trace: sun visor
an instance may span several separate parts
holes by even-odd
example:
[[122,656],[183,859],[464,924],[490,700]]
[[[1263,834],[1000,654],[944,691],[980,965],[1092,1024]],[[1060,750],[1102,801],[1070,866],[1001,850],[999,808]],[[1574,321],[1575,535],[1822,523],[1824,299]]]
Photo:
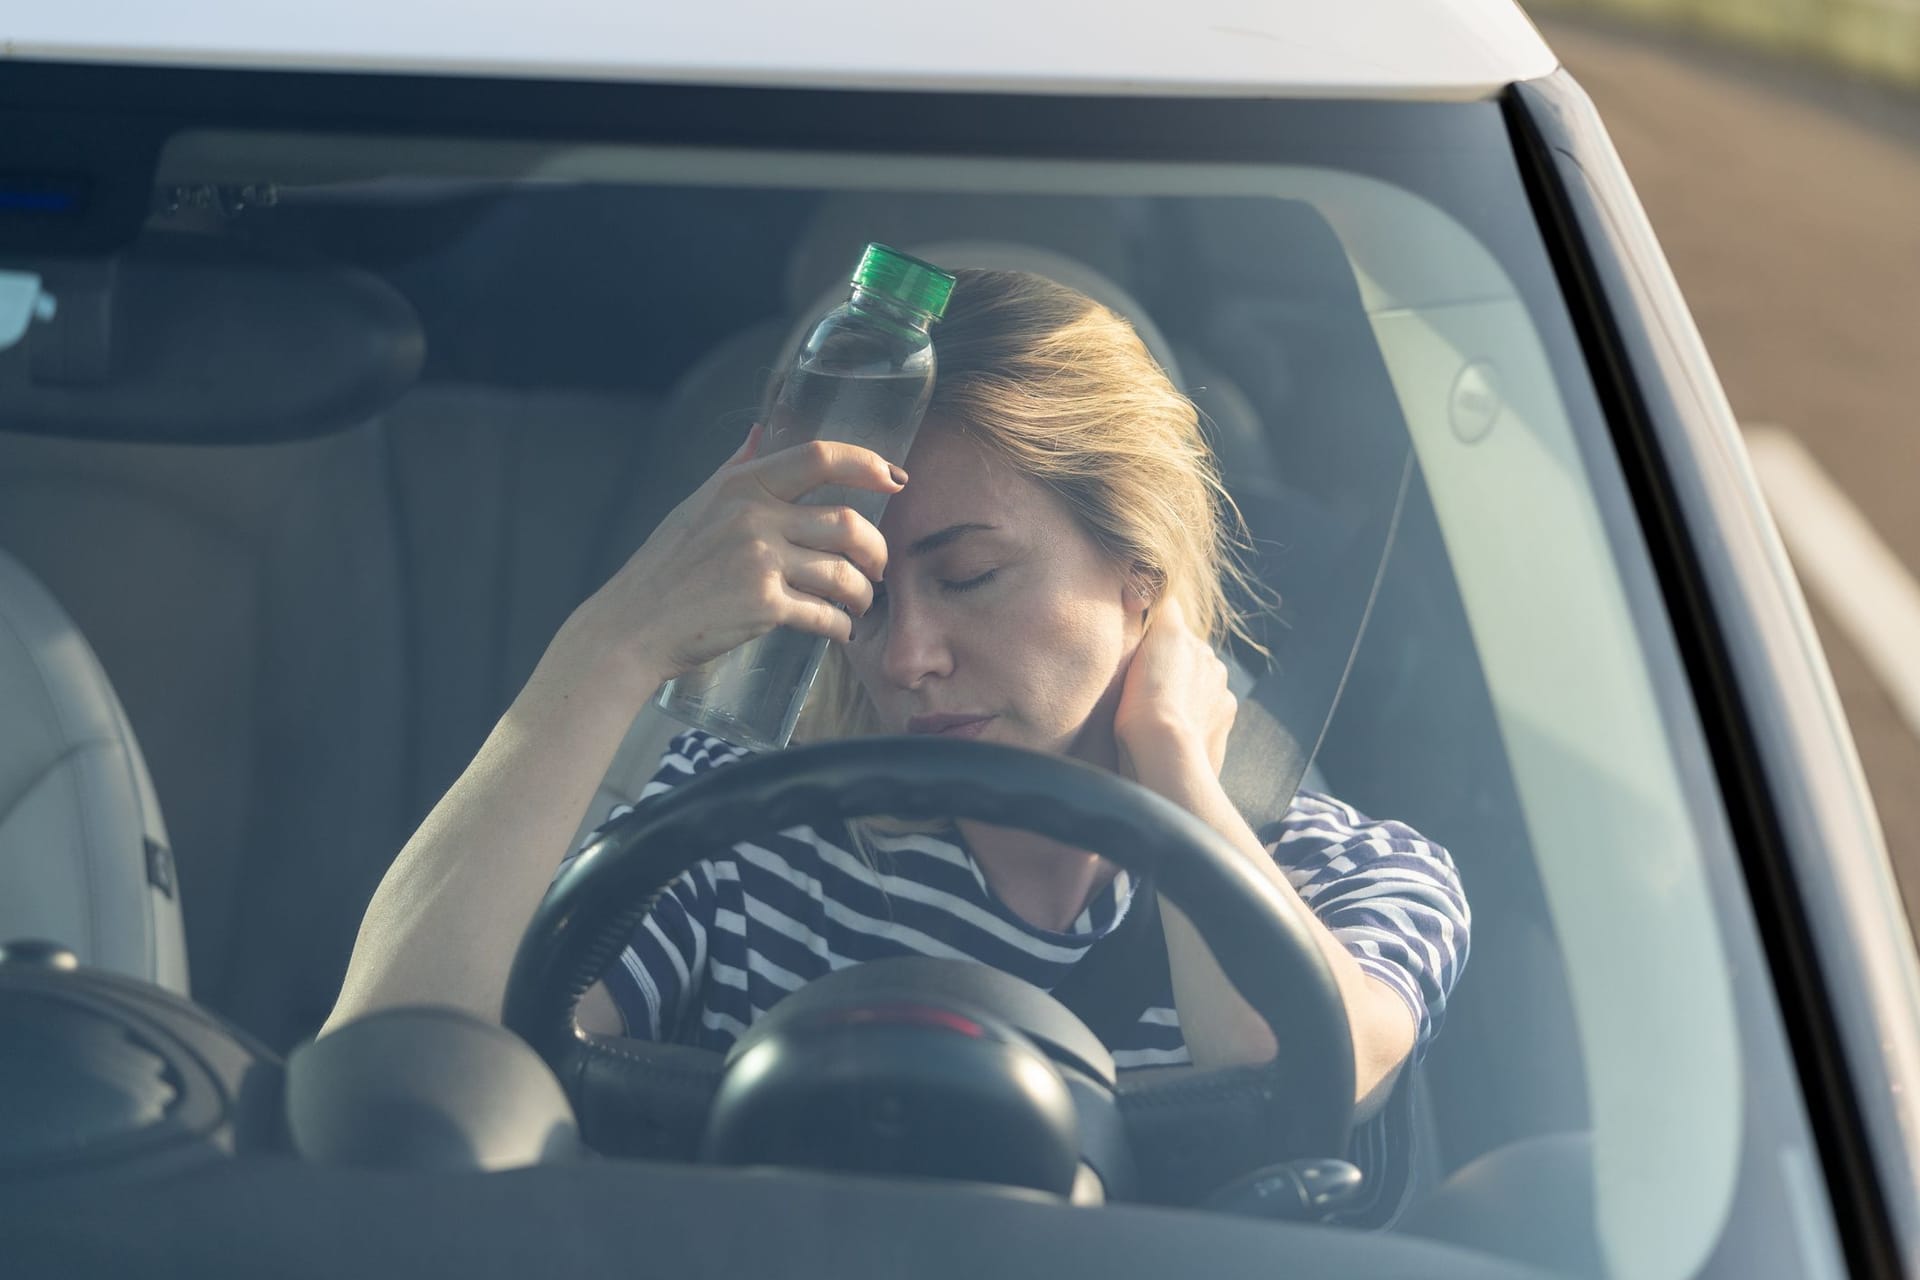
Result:
[[357,268],[236,258],[229,245],[178,242],[145,241],[115,258],[0,262],[0,306],[15,314],[0,315],[0,430],[97,439],[182,443],[260,443],[310,437],[346,429],[377,415],[417,380],[426,348],[417,317],[407,300],[384,281]]

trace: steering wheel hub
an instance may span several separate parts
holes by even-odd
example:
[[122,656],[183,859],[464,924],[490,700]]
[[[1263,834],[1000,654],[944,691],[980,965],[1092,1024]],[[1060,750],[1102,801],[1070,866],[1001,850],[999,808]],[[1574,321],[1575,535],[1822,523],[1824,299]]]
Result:
[[1032,1041],[984,1007],[963,1007],[951,999],[903,998],[886,961],[841,971],[806,988],[811,999],[792,1009],[786,1001],[757,1023],[728,1056],[709,1115],[701,1157],[715,1163],[784,1165],[881,1174],[935,1176],[1020,1186],[1067,1196],[1073,1189],[1082,1156],[1075,1099],[1060,1071]]

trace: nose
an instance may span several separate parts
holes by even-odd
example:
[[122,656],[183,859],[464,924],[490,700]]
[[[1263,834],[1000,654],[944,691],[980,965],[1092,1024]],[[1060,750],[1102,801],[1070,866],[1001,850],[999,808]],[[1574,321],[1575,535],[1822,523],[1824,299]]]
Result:
[[908,598],[910,593],[903,591],[890,594],[881,660],[882,675],[900,689],[917,689],[928,679],[944,678],[953,672],[953,657],[945,630],[933,611]]

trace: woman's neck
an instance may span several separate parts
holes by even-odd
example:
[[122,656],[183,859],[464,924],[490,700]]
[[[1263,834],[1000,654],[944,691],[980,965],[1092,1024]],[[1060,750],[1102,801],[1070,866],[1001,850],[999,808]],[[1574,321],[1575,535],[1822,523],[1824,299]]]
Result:
[[1013,912],[1032,926],[1057,932],[1067,931],[1097,891],[1112,880],[1118,867],[1096,854],[1027,832],[964,820],[957,824],[993,892]]
[[[1014,913],[1033,926],[1058,932],[1067,931],[1096,893],[1113,879],[1119,867],[1095,853],[1023,830],[961,820],[956,824],[993,892]],[[1124,665],[1117,673],[1065,754],[1109,772],[1117,770],[1119,755],[1112,725],[1125,674]]]

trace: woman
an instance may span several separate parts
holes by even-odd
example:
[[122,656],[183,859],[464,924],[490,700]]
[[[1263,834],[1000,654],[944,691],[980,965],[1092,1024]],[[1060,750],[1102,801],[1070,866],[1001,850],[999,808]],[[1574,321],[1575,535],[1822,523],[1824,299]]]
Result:
[[[1382,1142],[1402,1156],[1406,1139],[1380,1110],[1402,1068],[1431,1038],[1466,953],[1468,910],[1447,852],[1399,824],[1370,822],[1335,800],[1303,793],[1262,841],[1229,803],[1218,779],[1235,704],[1212,646],[1234,628],[1231,514],[1191,404],[1170,384],[1125,320],[1076,292],[1030,274],[962,270],[936,339],[941,375],[905,470],[851,445],[814,445],[758,457],[759,428],[568,621],[481,752],[396,861],[367,911],[334,1023],[386,1004],[436,1000],[497,1017],[512,950],[552,870],[538,852],[562,842],[635,715],[662,682],[779,624],[836,640],[806,713],[804,736],[898,731],[968,737],[1072,756],[1124,774],[1206,820],[1284,891],[1303,900],[1346,1005],[1356,1060],[1360,1163],[1380,1169]],[[607,1028],[723,1048],[790,989],[845,964],[910,953],[978,958],[1050,990],[1131,905],[1132,883],[1096,852],[964,819],[948,830],[796,830],[738,846],[677,881],[606,976],[590,1016]],[[1188,918],[1161,904],[1171,990],[1156,992],[1115,1056],[1119,1065],[1249,1063],[1274,1055],[1273,1035],[1227,981]],[[678,737],[643,799],[744,754],[707,734]],[[850,510],[800,506],[796,499],[827,482],[891,495],[878,528]],[[1393,1209],[1391,1191],[1370,1206],[1377,1221]]]

